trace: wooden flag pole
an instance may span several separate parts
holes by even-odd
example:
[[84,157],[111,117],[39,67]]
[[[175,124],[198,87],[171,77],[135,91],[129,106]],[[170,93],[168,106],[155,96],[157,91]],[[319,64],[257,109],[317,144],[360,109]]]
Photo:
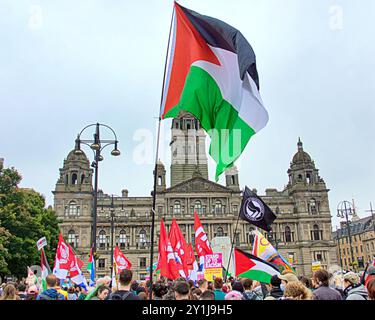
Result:
[[172,30],[174,13],[174,8],[173,8],[168,39],[168,42],[166,55],[164,68],[163,81],[162,87],[160,104],[159,113],[159,117],[157,134],[156,151],[155,160],[154,175],[153,198],[152,211],[151,238],[150,261],[150,279],[149,296],[149,300],[152,300],[153,278],[153,266],[154,244],[154,239],[155,219],[156,197],[157,173],[157,168],[159,149],[160,135],[161,119],[161,113],[164,97],[165,80],[166,76],[168,57]]

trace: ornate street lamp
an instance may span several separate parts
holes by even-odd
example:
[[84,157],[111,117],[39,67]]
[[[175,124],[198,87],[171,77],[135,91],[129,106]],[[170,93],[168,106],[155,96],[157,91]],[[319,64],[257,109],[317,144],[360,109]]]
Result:
[[[83,144],[89,146],[94,153],[94,160],[91,165],[95,170],[94,190],[93,209],[93,222],[91,238],[92,237],[91,243],[92,242],[93,253],[97,252],[96,251],[96,240],[97,218],[97,208],[98,186],[98,176],[99,162],[104,159],[101,154],[104,148],[111,145],[114,145],[114,149],[110,152],[112,156],[118,156],[121,154],[118,148],[118,142],[116,134],[112,128],[104,124],[97,123],[95,124],[91,124],[82,129],[78,135],[75,141],[75,149],[74,153],[78,155],[82,154],[81,145]],[[92,140],[84,140],[80,138],[82,134],[86,129],[95,126],[95,132],[93,136],[95,138]],[[114,136],[114,140],[105,140],[100,138],[100,127],[103,127],[107,129],[112,132]]]
[[355,264],[354,255],[353,251],[351,235],[350,228],[349,215],[353,215],[354,213],[354,209],[352,208],[352,204],[348,201],[342,201],[338,204],[337,211],[337,217],[346,219],[346,223],[348,234],[350,248],[351,254],[351,265],[354,266]]

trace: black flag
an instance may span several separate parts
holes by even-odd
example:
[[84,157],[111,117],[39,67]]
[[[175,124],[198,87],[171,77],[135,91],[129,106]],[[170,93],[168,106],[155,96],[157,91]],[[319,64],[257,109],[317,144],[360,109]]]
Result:
[[240,212],[240,217],[244,220],[268,232],[271,230],[271,225],[276,218],[276,214],[264,203],[262,199],[253,192],[246,186],[243,196]]

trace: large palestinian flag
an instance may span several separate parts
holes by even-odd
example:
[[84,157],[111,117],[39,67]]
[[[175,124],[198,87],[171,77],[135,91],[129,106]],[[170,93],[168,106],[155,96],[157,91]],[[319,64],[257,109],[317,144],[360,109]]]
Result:
[[231,167],[236,159],[240,156],[251,136],[263,128],[268,121],[268,114],[263,105],[259,92],[259,83],[255,55],[253,49],[241,33],[231,26],[219,20],[196,13],[175,3],[172,24],[173,31],[170,39],[168,56],[169,60],[165,77],[163,97],[160,118],[176,117],[182,109],[194,115],[211,138],[210,154],[217,164],[216,171],[216,180],[225,169]]
[[263,283],[270,283],[272,275],[278,275],[280,274],[277,268],[271,264],[253,255],[247,253],[241,250],[236,248],[235,251],[235,273],[236,277],[253,279]]

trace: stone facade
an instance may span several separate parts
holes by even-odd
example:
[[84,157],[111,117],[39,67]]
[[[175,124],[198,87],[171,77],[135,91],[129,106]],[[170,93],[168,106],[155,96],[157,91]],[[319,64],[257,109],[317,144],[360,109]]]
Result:
[[[172,218],[176,219],[187,241],[194,243],[194,226],[193,211],[197,211],[209,238],[228,236],[235,239],[236,246],[244,250],[250,251],[253,240],[252,234],[253,226],[240,220],[235,236],[235,227],[241,203],[241,194],[238,171],[235,167],[226,171],[226,186],[208,180],[207,158],[204,143],[204,133],[197,120],[188,114],[181,114],[179,118],[172,120],[172,141],[171,186],[167,188],[165,179],[166,173],[164,165],[159,161],[157,168],[157,186],[156,209],[155,251],[154,261],[157,261],[157,245],[159,230],[159,219],[164,218],[167,230],[171,224]],[[294,156],[288,171],[289,181],[284,190],[269,189],[260,197],[279,215],[273,226],[273,242],[284,256],[293,260],[298,274],[311,275],[311,262],[319,259],[324,267],[337,264],[335,243],[332,238],[331,227],[331,218],[328,199],[328,189],[310,157],[303,149],[302,142],[298,141],[298,151]],[[98,195],[97,216],[97,275],[110,274],[111,212],[114,212],[114,243],[118,245],[132,263],[136,278],[143,279],[148,275],[146,268],[149,264],[150,236],[152,197],[130,197],[128,190],[122,190],[122,197],[112,197],[100,191]],[[64,238],[72,244],[86,264],[90,250],[93,196],[92,170],[85,154],[76,156],[73,149],[65,160],[54,192],[54,208],[58,217],[62,221],[60,225]]]
[[337,254],[341,265],[344,270],[363,270],[367,263],[372,263],[375,256],[375,222],[374,215],[359,219],[355,214],[350,222],[350,230],[353,253],[354,261],[352,261],[352,258],[348,233],[346,222],[341,222],[340,228],[333,232],[333,237],[337,244]]

